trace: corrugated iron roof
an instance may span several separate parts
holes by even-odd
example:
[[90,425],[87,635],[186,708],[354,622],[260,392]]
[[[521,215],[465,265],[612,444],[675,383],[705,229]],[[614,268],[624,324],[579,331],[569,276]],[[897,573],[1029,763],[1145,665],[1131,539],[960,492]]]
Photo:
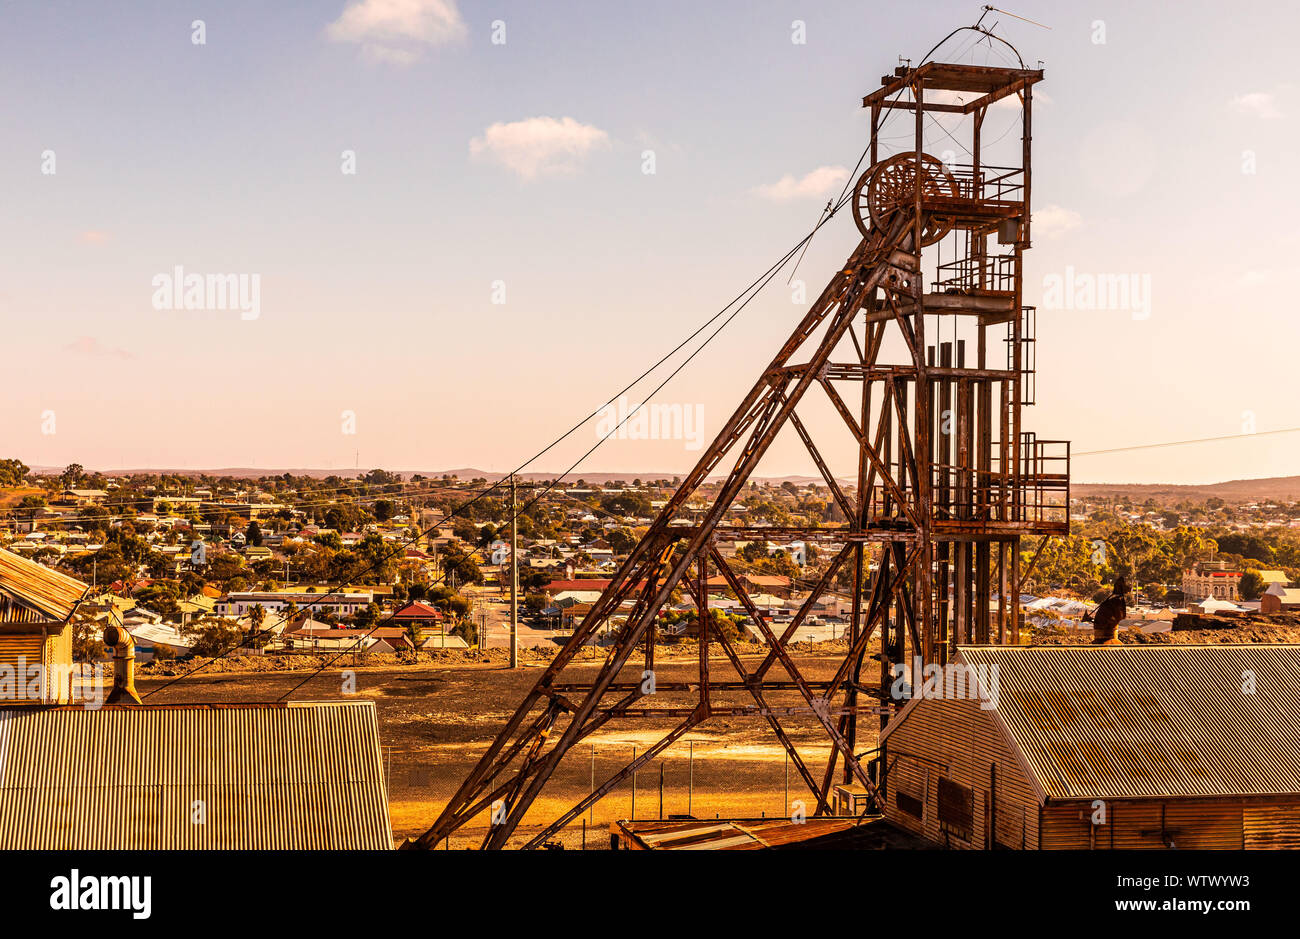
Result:
[[[391,849],[392,841],[374,705],[371,701],[230,706],[125,706],[0,709],[0,849]],[[206,812],[206,823],[197,823],[198,802]]]
[[4,549],[0,549],[0,592],[7,593],[26,605],[33,607],[52,620],[61,621],[68,619],[77,605],[91,588],[82,582]]
[[[1178,796],[1201,797],[1296,794],[1300,791],[1300,645],[1232,644],[1188,644],[1061,647],[960,647],[959,658],[972,666],[997,666],[997,706],[992,709],[1044,798],[1052,800]],[[1244,690],[1252,680],[1253,694]]]

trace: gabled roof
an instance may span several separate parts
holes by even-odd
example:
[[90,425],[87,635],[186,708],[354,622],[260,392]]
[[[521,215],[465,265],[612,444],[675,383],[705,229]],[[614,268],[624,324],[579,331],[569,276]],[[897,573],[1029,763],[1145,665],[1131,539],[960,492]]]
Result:
[[412,602],[390,616],[394,619],[441,619],[444,615],[435,608],[421,602]]
[[791,578],[783,575],[763,575],[743,574],[742,579],[753,584],[766,587],[788,587],[791,583]]
[[1278,598],[1282,604],[1300,604],[1300,588],[1288,588],[1281,584],[1273,583],[1265,593]]
[[602,592],[612,581],[608,579],[591,578],[589,579],[567,580],[555,580],[547,584],[545,590],[552,592],[570,590]]
[[66,621],[91,588],[82,582],[6,550],[0,549],[0,593],[7,594],[55,621]]
[[[121,706],[0,709],[0,849],[80,850],[189,849],[354,850],[391,849],[392,841],[374,705],[369,701],[212,706]],[[206,824],[192,824],[195,803],[206,805]]]
[[[1107,798],[1212,797],[1300,794],[1300,661],[1300,645],[1214,644],[1025,647],[962,646],[957,660],[990,677],[982,692],[991,701],[992,675],[996,674],[996,706],[988,711],[1005,736],[1043,801]],[[924,699],[913,698],[881,736],[886,739]],[[1254,692],[1244,691],[1252,677]]]

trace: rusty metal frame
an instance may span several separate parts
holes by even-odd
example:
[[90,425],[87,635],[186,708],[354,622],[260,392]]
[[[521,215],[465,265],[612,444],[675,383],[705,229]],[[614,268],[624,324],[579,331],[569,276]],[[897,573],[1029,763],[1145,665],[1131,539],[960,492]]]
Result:
[[[926,240],[952,221],[982,279],[989,238],[999,219],[1015,218],[1020,236],[1009,253],[1015,288],[1006,308],[1021,310],[1023,252],[1028,248],[1032,90],[1042,72],[927,63],[917,69],[901,69],[863,102],[871,109],[871,164],[881,163],[875,140],[884,114],[897,107],[915,112],[915,165],[922,165],[922,121],[927,111],[973,115],[973,183],[959,194],[926,192],[917,171],[914,199],[873,224],[754,384],[437,819],[413,845],[431,848],[487,810],[493,811],[482,847],[505,848],[566,753],[578,742],[615,719],[673,721],[662,738],[524,841],[525,848],[539,845],[690,731],[719,714],[763,717],[824,815],[831,810],[830,793],[838,769],[844,783],[856,783],[880,805],[890,764],[882,748],[869,764],[858,754],[859,714],[878,713],[882,727],[895,706],[888,689],[912,654],[927,663],[945,661],[958,642],[993,641],[990,605],[997,585],[996,639],[1018,636],[1019,606],[1006,587],[1022,583],[1020,537],[1068,532],[1068,502],[1061,518],[1043,514],[1051,492],[1069,491],[1068,445],[1063,472],[1045,473],[1048,442],[1022,435],[1020,320],[1008,328],[1016,342],[1005,370],[986,362],[985,331],[1011,321],[981,295],[926,294],[923,272]],[[843,524],[766,528],[725,524],[724,517],[779,432],[787,426],[799,437],[846,519]],[[718,539],[795,537],[831,548],[829,560],[787,627],[778,636],[721,550]],[[795,633],[845,568],[853,588],[846,650],[831,681],[808,681],[789,647]],[[982,203],[979,130],[986,105],[1014,93],[1023,100],[1023,162],[1016,203],[998,176],[997,199]],[[637,649],[644,646],[644,673],[653,672],[660,616],[669,599],[683,591],[695,601],[698,680],[647,684],[620,678]],[[857,444],[855,484],[843,484],[797,409],[812,385],[819,385]],[[712,619],[709,602],[709,568],[718,572],[768,650],[752,669]],[[969,316],[979,327],[978,360],[968,368],[960,345],[927,341],[925,315]],[[783,719],[813,719],[832,747],[820,779],[795,744]],[[560,680],[578,652],[614,626],[603,665],[594,679]],[[726,460],[731,464],[701,518],[685,521],[682,511]],[[926,90],[945,90],[944,81],[981,95],[979,108],[927,103]],[[907,346],[904,363],[879,362],[886,334],[892,328]],[[880,682],[863,678],[864,661],[878,636]],[[696,696],[693,704],[661,707],[649,700],[657,692]],[[856,414],[835,382],[859,382],[861,395]],[[714,647],[736,674],[729,678],[710,671]],[[847,337],[854,361],[832,361]],[[722,698],[745,693],[754,703],[739,705]],[[864,316],[861,341],[852,323]],[[785,676],[768,677],[778,663]]]

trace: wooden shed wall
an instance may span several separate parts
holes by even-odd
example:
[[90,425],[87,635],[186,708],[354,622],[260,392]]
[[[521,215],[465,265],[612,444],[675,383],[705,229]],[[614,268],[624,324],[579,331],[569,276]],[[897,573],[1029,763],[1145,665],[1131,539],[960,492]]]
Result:
[[47,669],[50,683],[45,701],[41,702],[7,698],[2,704],[51,703],[67,703],[71,700],[70,669],[72,662],[72,631],[70,626],[51,624],[43,629],[25,624],[22,631],[11,631],[0,626],[0,666],[6,667],[15,680],[26,680],[26,668],[37,664]]
[[[1170,837],[1176,849],[1300,849],[1300,796],[1198,799],[1108,800],[1105,825],[1092,826],[1093,800],[1055,802],[1040,809],[1037,794],[993,714],[979,708],[979,701],[935,699],[918,703],[885,742],[889,760],[885,816],[897,826],[949,848],[1105,849],[1162,851]],[[971,839],[962,839],[939,821],[939,779],[947,779],[971,790]],[[920,807],[920,818],[900,806],[900,796]],[[996,840],[987,837],[990,818],[995,821]]]
[[1057,804],[1044,809],[1043,847],[1049,849],[1170,849],[1161,832],[1171,838],[1175,849],[1233,850],[1238,849],[1300,849],[1300,805],[1284,802],[1254,801],[1247,802],[1217,799],[1181,800],[1113,801],[1107,804],[1106,824],[1093,827],[1090,821],[1093,810],[1090,802]]
[[[886,742],[890,767],[887,779],[888,794],[886,816],[897,825],[937,843],[959,849],[981,849],[995,846],[989,835],[989,821],[993,822],[998,847],[1035,849],[1038,845],[1038,804],[1034,790],[991,715],[980,709],[976,701],[938,699],[919,703]],[[969,840],[963,839],[941,823],[939,809],[939,779],[947,778],[971,790],[972,822]],[[922,807],[922,819],[899,807],[899,794],[918,800]]]
[[[981,849],[994,846],[986,836],[990,814],[994,819],[997,847],[1035,849],[1166,850],[1165,835],[1172,838],[1176,849],[1300,849],[1300,798],[1235,800],[1225,799],[1109,800],[1105,825],[1092,826],[1092,800],[1050,804],[1040,810],[1034,790],[993,716],[971,701],[935,700],[919,703],[886,742],[890,761],[886,817],[897,826],[953,849]],[[962,839],[939,823],[939,779],[947,778],[972,791],[971,839]],[[914,798],[921,806],[921,819],[899,807],[899,796]]]
[[1248,804],[1243,807],[1244,844],[1247,849],[1300,849],[1300,804]]
[[1266,804],[1253,805],[1230,801],[1205,799],[1160,801],[1112,801],[1107,806],[1106,824],[1093,826],[1090,821],[1093,810],[1091,803],[1072,803],[1050,806],[1044,810],[1043,845],[1044,849],[1075,849],[1162,850],[1171,848],[1164,838],[1172,839],[1174,849],[1222,850],[1300,847],[1300,810],[1293,806]]

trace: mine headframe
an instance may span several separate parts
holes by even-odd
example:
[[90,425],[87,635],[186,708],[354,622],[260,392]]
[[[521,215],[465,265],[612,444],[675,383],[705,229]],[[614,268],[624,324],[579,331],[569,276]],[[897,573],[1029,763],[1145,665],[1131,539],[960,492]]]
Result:
[[[1068,532],[1068,443],[1038,439],[1022,429],[1021,413],[1032,378],[1032,311],[1023,306],[1023,256],[1030,243],[1032,90],[1042,70],[929,63],[899,69],[863,100],[870,113],[869,165],[847,197],[861,240],[757,380],[431,828],[411,845],[429,848],[485,812],[491,814],[483,847],[503,848],[571,748],[614,721],[652,719],[672,729],[526,842],[536,847],[691,731],[718,714],[760,717],[782,745],[821,815],[829,811],[836,774],[881,801],[889,762],[858,743],[859,715],[885,720],[902,702],[895,692],[917,664],[943,664],[959,643],[1019,642],[1020,538]],[[781,527],[733,525],[729,512],[778,434],[797,435],[831,492],[839,521]],[[801,587],[807,591],[789,623],[775,628],[722,543],[752,540],[796,541],[818,546],[827,563]],[[837,586],[848,596],[847,649],[831,677],[807,678],[788,648],[795,635]],[[655,682],[655,652],[665,608],[675,598],[693,603],[699,652],[690,682]],[[1006,167],[987,164],[981,134],[990,111],[1004,101],[1020,111],[1019,158]],[[711,613],[710,594],[721,581],[767,649],[760,661],[746,661]],[[846,473],[833,470],[823,436],[799,411],[818,400],[856,457]],[[789,721],[814,722],[833,747],[824,766],[814,767],[791,741]],[[881,131],[895,112],[911,112],[915,146],[885,157],[880,151]],[[923,151],[927,122],[935,122],[969,162]],[[581,652],[604,643],[605,659],[593,677],[566,672]],[[880,640],[879,673],[865,675],[869,647]],[[720,477],[714,497],[698,509],[701,486]]]

